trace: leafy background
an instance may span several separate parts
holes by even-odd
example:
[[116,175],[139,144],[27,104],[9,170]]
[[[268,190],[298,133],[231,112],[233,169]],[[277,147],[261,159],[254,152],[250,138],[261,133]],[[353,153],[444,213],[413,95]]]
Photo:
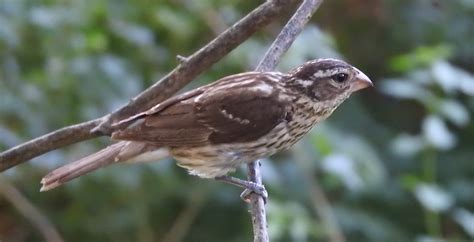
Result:
[[[474,2],[470,0],[369,0],[333,0],[325,2],[278,67],[283,71],[313,58],[334,57],[346,59],[369,75],[375,83],[375,88],[358,93],[340,107],[328,121],[318,126],[294,148],[263,161],[264,180],[270,195],[268,209],[270,237],[275,241],[413,241],[473,240],[474,236],[474,126],[472,119],[474,108]],[[115,109],[168,72],[178,63],[174,56],[190,54],[258,5],[261,1],[123,0],[72,1],[62,0],[0,0],[0,146],[2,150],[61,127],[98,117]],[[4,188],[12,183],[27,202],[43,213],[66,241],[249,241],[253,237],[246,205],[238,199],[239,189],[226,185],[189,176],[171,161],[132,166],[118,165],[89,175],[51,192],[39,193],[39,181],[50,169],[83,156],[106,145],[108,139],[97,139],[55,151],[3,173],[0,183],[0,241],[44,241],[42,236]],[[187,87],[192,88],[226,75],[252,69],[288,17],[283,15],[280,20],[253,37]],[[236,176],[245,176],[241,170]]]

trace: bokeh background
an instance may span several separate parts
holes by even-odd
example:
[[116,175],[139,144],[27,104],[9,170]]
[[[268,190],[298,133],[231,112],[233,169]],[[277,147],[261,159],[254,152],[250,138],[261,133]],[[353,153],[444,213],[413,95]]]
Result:
[[[335,57],[347,60],[372,78],[375,88],[357,93],[347,101],[325,122],[319,125],[294,148],[263,161],[264,182],[270,194],[268,209],[270,237],[275,241],[467,241],[474,239],[474,75],[474,0],[333,0],[325,2],[282,60],[278,70],[285,71],[312,58]],[[211,0],[96,0],[0,0],[0,151],[61,127],[98,117],[117,108],[177,65],[175,56],[191,54],[263,1]],[[247,205],[239,200],[239,188],[190,176],[171,161],[139,165],[117,165],[94,173],[50,192],[39,194],[40,178],[53,168],[81,157],[107,145],[108,139],[96,139],[49,153],[1,174],[0,187],[0,241],[43,241],[56,238],[55,230],[64,241],[251,241],[252,231]],[[223,76],[252,69],[288,18],[283,15],[280,20],[271,24],[189,85],[187,89],[207,83]],[[243,170],[234,175],[244,177]]]

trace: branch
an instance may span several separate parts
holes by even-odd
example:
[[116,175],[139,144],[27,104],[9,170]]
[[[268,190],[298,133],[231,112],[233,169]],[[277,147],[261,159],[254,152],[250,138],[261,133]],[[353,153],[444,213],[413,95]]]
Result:
[[[112,123],[147,109],[168,98],[201,73],[223,57],[258,30],[269,23],[284,11],[290,1],[278,0],[266,2],[260,6],[194,54],[186,58],[180,58],[181,64],[155,84],[134,98],[126,105],[104,117],[64,128],[30,141],[6,151],[0,154],[0,172],[47,152],[67,145],[104,135],[108,135],[120,127],[111,127]],[[276,64],[289,47],[319,6],[323,0],[305,0],[292,17],[269,49],[256,69],[258,71],[269,71],[275,68]],[[268,241],[266,214],[263,199],[257,195],[251,195],[251,209],[254,232],[254,241]],[[248,177],[250,181],[262,184],[259,166],[256,161],[248,164]]]
[[305,0],[300,6],[279,34],[278,36],[266,53],[256,68],[256,71],[270,71],[274,69],[278,63],[282,56],[290,47],[296,38],[301,32],[306,24],[311,18],[314,13],[319,7],[323,0]]
[[267,1],[231,27],[212,41],[192,55],[186,58],[181,57],[181,64],[161,80],[141,93],[126,105],[120,108],[109,115],[105,119],[95,130],[99,131],[105,134],[110,134],[113,130],[110,125],[115,122],[131,116],[139,112],[144,111],[167,99],[211,66],[248,38],[259,29],[265,26],[282,12],[287,2],[283,1]]
[[0,154],[0,172],[52,150],[65,146],[100,136],[98,133],[91,133],[90,131],[100,123],[102,119],[93,120],[63,128],[21,144],[1,153]]
[[[322,2],[322,0],[305,0],[300,6],[282,30],[256,68],[256,71],[270,71],[274,69],[284,53],[287,51],[293,42]],[[269,240],[267,229],[267,223],[264,199],[256,194],[252,194],[250,197],[251,211],[254,234],[254,242],[268,242]],[[257,160],[248,164],[248,180],[261,185],[262,181],[260,170],[260,166]]]
[[[253,230],[254,234],[254,242],[268,242],[269,238],[267,229],[268,225],[267,224],[265,204],[264,198],[256,194],[252,193],[250,196],[250,204],[251,208],[250,212],[252,217]],[[248,180],[258,184],[262,184],[262,179],[260,169],[260,161],[253,161],[247,165],[248,169]]]
[[113,122],[132,115],[149,108],[157,104],[171,96],[205,70],[207,69],[251,36],[258,30],[262,28],[275,19],[284,11],[289,1],[276,0],[266,2],[261,5],[202,48],[190,56],[181,60],[181,64],[155,84],[131,100],[128,104],[113,112],[101,118],[70,126],[63,128],[22,144],[0,153],[0,171],[3,171],[47,152],[72,144],[94,138],[103,135],[107,135],[114,131],[110,126]]
[[60,242],[64,241],[61,236],[51,222],[47,218],[44,214],[43,214],[31,203],[11,184],[5,179],[0,177],[0,192],[5,198],[7,200],[26,218],[30,221],[33,226],[43,235],[45,241],[56,242]]

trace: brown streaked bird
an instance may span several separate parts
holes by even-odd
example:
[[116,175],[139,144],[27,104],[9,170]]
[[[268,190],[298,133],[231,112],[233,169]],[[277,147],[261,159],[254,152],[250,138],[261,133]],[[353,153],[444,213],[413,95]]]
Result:
[[49,190],[77,177],[116,162],[125,162],[156,161],[172,155],[178,165],[187,169],[190,174],[205,178],[214,178],[238,185],[264,196],[267,194],[262,186],[226,175],[241,165],[268,156],[290,147],[319,122],[325,119],[345,100],[354,92],[373,85],[370,79],[359,70],[343,61],[334,59],[317,59],[305,63],[287,73],[273,72],[249,72],[228,76],[208,85],[200,87],[169,99],[144,112],[131,117],[116,124],[128,126],[113,133],[111,138],[118,142],[98,152],[54,170],[43,178],[41,191]]

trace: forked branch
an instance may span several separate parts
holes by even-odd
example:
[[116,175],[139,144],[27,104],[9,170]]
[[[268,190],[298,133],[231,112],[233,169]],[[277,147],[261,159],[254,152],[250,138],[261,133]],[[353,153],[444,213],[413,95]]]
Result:
[[[287,5],[295,0],[274,0],[268,1],[261,5],[212,41],[191,56],[180,58],[180,65],[173,70],[158,82],[131,100],[128,104],[113,112],[101,118],[66,127],[27,142],[0,153],[0,172],[47,152],[78,142],[109,134],[120,127],[111,127],[112,123],[147,109],[168,98],[239,45],[257,31],[273,20],[282,13]],[[322,0],[305,0],[282,30],[257,67],[255,71],[269,71],[274,69],[281,57],[288,49],[322,2]],[[266,213],[263,199],[257,195],[251,195],[251,210],[254,233],[254,241],[269,241],[267,230]],[[262,185],[259,162],[253,162],[248,165],[248,179]]]
[[[267,51],[265,55],[256,68],[256,71],[270,71],[274,69],[284,53],[288,50],[291,45],[322,2],[322,0],[305,0],[296,11]],[[268,237],[266,214],[264,200],[262,197],[255,194],[252,194],[250,198],[252,219],[254,234],[254,242],[265,242],[269,241],[269,235]],[[248,180],[262,185],[262,181],[259,162],[255,161],[248,164]]]
[[259,30],[275,19],[285,10],[285,6],[295,0],[275,0],[265,2],[195,53],[186,58],[182,59],[181,64],[155,84],[135,97],[126,105],[104,117],[71,126],[65,127],[19,145],[10,149],[0,153],[0,172],[48,152],[65,146],[97,137],[110,134],[114,129],[109,125],[115,121],[132,115],[147,109],[170,97],[205,70],[209,68]]

